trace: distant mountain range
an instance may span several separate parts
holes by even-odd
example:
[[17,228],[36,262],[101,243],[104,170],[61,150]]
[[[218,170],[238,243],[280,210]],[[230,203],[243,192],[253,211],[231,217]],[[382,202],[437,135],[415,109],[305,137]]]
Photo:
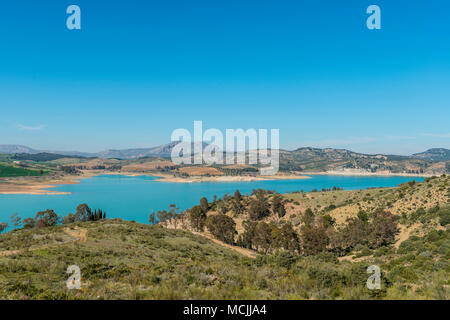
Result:
[[26,146],[18,145],[0,145],[0,153],[11,154],[31,154],[48,153],[60,155],[77,157],[98,158],[111,159],[109,158],[126,159],[136,159],[146,157],[170,157],[172,150],[179,142],[172,142],[167,144],[150,148],[140,148],[116,150],[112,149],[105,150],[97,153],[93,153],[74,151],[46,150],[37,150]]
[[[381,154],[370,155],[350,151],[345,149],[321,148],[304,147],[291,151],[280,150],[281,157],[289,158],[302,159],[302,162],[314,161],[315,162],[319,161],[359,159],[398,160],[412,158],[420,159],[430,161],[450,161],[450,150],[443,148],[433,148],[423,152],[414,154],[410,156],[387,155]],[[28,154],[49,153],[67,156],[86,157],[110,159],[110,158],[125,159],[136,159],[146,157],[170,157],[173,148],[179,142],[173,142],[159,146],[150,148],[116,149],[110,149],[95,153],[72,151],[46,150],[38,150],[22,145],[0,145],[0,153],[11,154]],[[207,146],[204,143],[203,147]]]
[[[292,151],[280,150],[280,170],[285,171],[364,173],[401,173],[437,175],[450,172],[450,150],[441,148],[430,149],[424,152],[409,156],[374,154],[363,154],[343,149],[303,147]],[[170,158],[173,149],[179,142],[171,142],[171,143],[151,148],[140,148],[116,150],[107,150],[96,153],[90,153],[74,151],[60,151],[38,150],[19,145],[0,145],[0,153],[13,154],[13,159],[18,160],[50,161],[64,156],[71,157],[78,157],[131,160],[152,157]],[[204,148],[208,144],[202,144]]]
[[418,158],[433,161],[450,161],[450,151],[449,149],[441,148],[433,148],[421,153],[418,153],[414,154],[411,156]]
[[327,148],[323,149],[317,148],[305,147],[290,151],[286,151],[280,150],[280,170],[290,171],[294,170],[310,172],[323,172],[372,173],[399,173],[422,174],[431,174],[435,175],[450,172],[450,158],[438,157],[434,156],[435,152],[429,150],[424,152],[422,156],[409,156],[374,154],[365,154],[353,152],[345,149],[339,149]]
[[68,156],[87,157],[96,157],[96,153],[92,153],[73,151],[66,151],[44,150],[39,150],[31,148],[26,146],[20,145],[0,145],[0,153],[9,154],[31,154],[48,153]]

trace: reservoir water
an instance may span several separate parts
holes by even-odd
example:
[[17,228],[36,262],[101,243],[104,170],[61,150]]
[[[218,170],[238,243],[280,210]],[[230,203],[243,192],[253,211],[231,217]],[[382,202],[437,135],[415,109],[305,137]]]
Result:
[[58,215],[65,216],[70,212],[74,213],[76,206],[82,203],[87,203],[92,209],[99,208],[106,212],[109,219],[119,217],[125,220],[133,220],[138,222],[147,223],[149,214],[153,211],[167,209],[171,203],[183,210],[199,203],[200,197],[206,197],[212,201],[214,194],[219,198],[228,193],[233,194],[237,188],[242,194],[249,193],[254,189],[261,188],[268,190],[273,190],[283,193],[303,190],[308,191],[325,188],[342,187],[346,190],[359,189],[365,189],[371,187],[392,187],[411,180],[422,181],[424,178],[391,176],[387,177],[373,176],[342,176],[312,175],[311,179],[291,180],[274,180],[239,182],[176,183],[155,181],[158,177],[150,176],[142,176],[134,177],[115,175],[104,175],[80,180],[80,184],[61,185],[53,190],[72,193],[65,195],[0,195],[0,222],[9,222],[9,217],[16,212],[23,218],[35,216],[36,212],[52,208]]

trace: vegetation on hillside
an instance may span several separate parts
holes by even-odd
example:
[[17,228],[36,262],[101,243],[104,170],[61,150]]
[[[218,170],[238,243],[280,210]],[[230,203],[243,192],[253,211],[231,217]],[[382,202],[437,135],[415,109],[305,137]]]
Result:
[[[123,158],[93,158],[70,156],[42,152],[35,154],[20,153],[8,155],[0,153],[0,160],[9,167],[25,166],[30,170],[42,170],[56,176],[61,175],[77,175],[82,170],[87,170],[145,173],[171,175],[175,177],[204,176],[255,176],[259,174],[260,165],[237,164],[193,165],[178,165],[172,162],[167,158],[155,156],[129,159]],[[293,151],[279,150],[280,173],[297,174],[303,172],[319,172],[344,171],[358,173],[385,173],[421,175],[433,175],[450,174],[450,162],[445,156],[425,157],[436,148],[429,151],[422,156],[420,154],[409,157],[392,155],[374,155],[362,154],[342,149],[301,148]],[[16,171],[13,175],[7,177],[34,175],[27,171]],[[248,164],[248,152],[245,157]]]
[[59,159],[66,158],[66,156],[50,153],[43,152],[43,153],[32,154],[24,153],[20,153],[12,155],[11,159],[15,160],[19,160],[21,161],[26,160],[38,162],[42,162],[55,160]]
[[32,176],[41,176],[46,174],[47,172],[46,170],[40,169],[39,170],[26,168],[27,167],[21,167],[16,165],[4,164],[0,163],[0,177],[11,177]]

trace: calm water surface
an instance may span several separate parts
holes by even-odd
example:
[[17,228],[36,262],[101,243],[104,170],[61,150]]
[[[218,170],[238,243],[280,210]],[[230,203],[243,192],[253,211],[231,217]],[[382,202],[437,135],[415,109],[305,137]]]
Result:
[[411,180],[422,181],[424,178],[401,177],[325,176],[320,175],[314,176],[309,179],[238,182],[173,183],[155,181],[156,177],[150,176],[131,177],[114,175],[105,175],[86,179],[81,179],[79,184],[65,185],[58,186],[55,190],[72,193],[67,195],[0,195],[0,222],[8,222],[11,214],[17,212],[22,218],[33,217],[39,211],[47,209],[54,209],[56,213],[62,216],[75,212],[76,205],[86,203],[92,208],[100,208],[106,212],[108,218],[119,217],[123,219],[146,223],[150,212],[163,209],[167,209],[170,204],[175,204],[182,210],[198,204],[201,197],[206,197],[211,201],[214,195],[221,197],[227,193],[233,194],[237,188],[242,194],[249,193],[254,189],[260,188],[274,190],[282,193],[300,190],[308,191],[315,189],[342,187],[346,190],[357,189],[364,189],[370,187],[391,187]]

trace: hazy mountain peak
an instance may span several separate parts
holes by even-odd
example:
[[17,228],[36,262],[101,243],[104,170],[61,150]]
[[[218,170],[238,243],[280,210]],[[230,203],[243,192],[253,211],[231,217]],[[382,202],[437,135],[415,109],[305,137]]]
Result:
[[22,145],[4,144],[5,145],[0,145],[0,153],[12,154],[15,153],[22,153],[35,154],[41,152],[39,151]]
[[434,161],[450,161],[450,151],[449,149],[441,148],[432,148],[422,152],[413,154],[413,157]]

